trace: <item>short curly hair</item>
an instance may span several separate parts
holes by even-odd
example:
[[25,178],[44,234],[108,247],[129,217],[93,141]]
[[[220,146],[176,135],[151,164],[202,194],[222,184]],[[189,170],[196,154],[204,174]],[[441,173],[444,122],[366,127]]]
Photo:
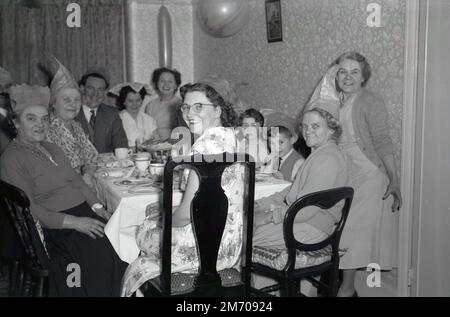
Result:
[[163,73],[169,73],[173,75],[174,77],[177,88],[175,89],[175,93],[176,92],[181,84],[182,80],[181,79],[181,74],[178,70],[165,67],[161,67],[163,68],[158,68],[153,71],[151,81],[154,88],[158,93],[159,91],[158,86],[158,82],[160,78]]
[[326,121],[327,125],[330,130],[333,130],[332,138],[337,141],[340,137],[342,134],[342,127],[340,121],[335,118],[327,111],[323,109],[315,107],[305,111],[302,115],[301,122],[303,121],[303,117],[308,113],[314,112],[318,114]]
[[221,123],[223,127],[236,127],[238,124],[238,116],[234,109],[232,104],[226,101],[221,97],[217,91],[210,86],[206,84],[200,83],[196,83],[192,84],[190,83],[181,87],[180,92],[181,96],[184,102],[186,94],[190,92],[203,92],[215,107],[220,107],[222,111],[221,112]]

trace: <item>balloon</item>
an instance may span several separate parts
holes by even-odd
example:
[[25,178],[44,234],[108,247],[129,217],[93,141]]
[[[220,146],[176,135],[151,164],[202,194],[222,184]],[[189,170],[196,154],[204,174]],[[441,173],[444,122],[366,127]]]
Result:
[[215,37],[220,37],[220,38],[232,36],[241,30],[248,22],[250,8],[247,0],[200,0],[197,9],[197,18],[202,29],[209,34]]
[[172,35],[171,20],[169,12],[165,6],[161,6],[158,16],[158,34],[159,56],[159,63],[160,67],[164,67],[171,68],[172,66]]

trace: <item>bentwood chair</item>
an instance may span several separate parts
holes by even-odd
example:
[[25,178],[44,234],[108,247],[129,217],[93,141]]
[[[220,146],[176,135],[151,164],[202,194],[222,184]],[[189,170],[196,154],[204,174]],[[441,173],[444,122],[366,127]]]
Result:
[[[243,239],[241,251],[240,270],[229,268],[218,272],[216,268],[220,244],[224,231],[228,213],[228,200],[221,185],[222,174],[227,167],[237,162],[241,154],[222,153],[218,155],[196,155],[169,161],[164,168],[164,180],[161,249],[161,275],[147,283],[144,293],[147,296],[204,296],[208,297],[249,296],[250,292],[252,238],[255,174],[255,163],[251,162],[248,155],[238,164],[243,164],[246,168],[243,214]],[[199,265],[198,274],[176,273],[171,273],[172,207],[173,170],[180,165],[187,167],[196,172],[200,181],[199,188],[191,204],[191,222],[196,240]]]
[[[0,208],[8,211],[24,251],[24,255],[19,261],[17,265],[15,275],[11,281],[13,291],[11,296],[26,296],[31,295],[39,297],[47,295],[49,268],[49,259],[44,245],[40,237],[34,220],[30,212],[30,203],[28,198],[22,190],[12,185],[0,180]],[[30,279],[31,285],[24,285]]]
[[[325,295],[333,297],[337,295],[339,280],[339,242],[350,208],[354,192],[351,187],[341,187],[308,194],[300,198],[289,207],[285,216],[283,224],[283,231],[285,243],[285,248],[273,248],[254,246],[252,264],[252,270],[255,274],[267,277],[276,281],[276,284],[258,289],[252,289],[252,293],[257,296],[271,296],[271,292],[280,291],[281,296],[304,296],[300,292],[300,281],[303,279],[307,280],[318,289],[319,293]],[[328,209],[343,201],[340,220],[336,222],[333,233],[323,241],[313,244],[303,244],[295,239],[293,229],[295,216],[304,208],[308,206],[316,206],[322,209]],[[315,279],[318,276],[324,277],[319,280]]]

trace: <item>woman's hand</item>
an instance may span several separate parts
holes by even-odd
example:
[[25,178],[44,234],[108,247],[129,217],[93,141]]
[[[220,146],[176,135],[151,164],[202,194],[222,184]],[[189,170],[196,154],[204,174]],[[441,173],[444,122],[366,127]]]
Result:
[[103,207],[101,208],[99,208],[95,210],[95,213],[99,216],[108,221],[109,220],[111,216],[109,212]]
[[97,237],[104,237],[104,228],[105,224],[98,220],[88,217],[79,217],[71,216],[68,220],[67,227],[69,228],[85,234],[89,236],[94,239]]
[[270,212],[259,212],[254,214],[254,219],[253,224],[254,222],[254,228],[267,224],[272,222],[272,213]]
[[394,201],[392,205],[392,212],[394,212],[400,209],[402,205],[402,199],[400,189],[400,187],[397,182],[390,182],[383,197],[383,200],[388,199],[389,195],[393,195]]
[[162,211],[161,205],[159,202],[155,202],[155,203],[148,204],[146,208],[146,217],[149,219],[156,219],[160,217],[161,215],[161,209]]

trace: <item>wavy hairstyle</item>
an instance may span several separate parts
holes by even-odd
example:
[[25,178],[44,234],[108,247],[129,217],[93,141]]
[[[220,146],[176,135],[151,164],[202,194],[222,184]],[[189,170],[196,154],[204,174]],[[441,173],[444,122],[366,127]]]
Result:
[[210,86],[206,84],[201,83],[197,83],[191,84],[190,83],[181,87],[180,92],[181,96],[184,102],[185,96],[188,92],[203,92],[215,107],[220,107],[222,111],[221,112],[221,122],[223,127],[236,127],[238,124],[238,117],[231,103],[225,101],[217,91]]
[[303,119],[303,118],[306,113],[314,112],[318,114],[326,121],[327,125],[330,130],[333,130],[332,138],[336,141],[339,139],[342,133],[342,129],[341,124],[336,118],[327,111],[323,109],[316,107],[306,110],[302,115],[301,121],[302,123]]

